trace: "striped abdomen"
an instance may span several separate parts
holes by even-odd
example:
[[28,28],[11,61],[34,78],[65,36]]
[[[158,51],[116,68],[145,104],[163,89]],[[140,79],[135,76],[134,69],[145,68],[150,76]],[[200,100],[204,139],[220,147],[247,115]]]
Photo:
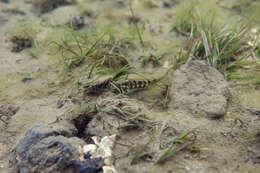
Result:
[[112,89],[117,92],[120,93],[125,93],[133,91],[138,90],[144,89],[148,87],[152,84],[156,82],[155,78],[154,80],[129,80],[121,82],[116,82],[112,81],[110,82],[111,88]]

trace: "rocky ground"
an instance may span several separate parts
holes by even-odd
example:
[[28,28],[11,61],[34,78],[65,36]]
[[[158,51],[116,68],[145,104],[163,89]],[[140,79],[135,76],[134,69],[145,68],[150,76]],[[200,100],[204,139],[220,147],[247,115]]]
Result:
[[[260,97],[259,85],[227,81],[219,71],[200,60],[188,60],[186,64],[176,64],[181,50],[187,48],[185,33],[171,32],[174,21],[178,20],[179,11],[191,1],[182,2],[173,0],[154,1],[150,0],[133,0],[129,9],[129,1],[73,0],[39,0],[35,1],[25,0],[1,0],[0,5],[0,167],[0,172],[88,172],[109,172],[107,167],[112,165],[116,168],[111,172],[163,172],[167,173],[174,172],[249,172],[253,173],[260,172]],[[104,56],[104,66],[112,69],[102,68],[95,70],[90,74],[92,62],[88,59],[74,61],[72,51],[66,51],[57,44],[69,45],[72,49],[80,51],[73,39],[78,38],[87,44],[96,42],[90,39],[102,37],[102,33],[113,33],[115,37],[103,38],[108,40],[97,44],[93,57]],[[234,19],[239,19],[250,13],[249,7],[254,5],[254,1],[226,0],[215,0],[204,6],[220,10],[218,19],[227,24],[231,24]],[[109,79],[125,65],[129,64],[138,75],[133,74],[122,76],[136,82],[127,85],[143,87],[162,77],[164,78],[147,89],[141,90],[137,89],[129,93],[118,93],[118,89]],[[101,154],[96,158],[83,157],[80,148],[91,144],[102,148],[102,139],[112,138],[113,144],[104,143],[112,149],[108,159]],[[100,77],[101,85],[91,82],[93,92],[83,91],[81,84]],[[160,156],[170,149],[176,147],[171,156],[165,160]],[[71,27],[75,36],[71,37],[66,27]],[[84,40],[81,34],[85,32],[90,33]],[[206,9],[201,3],[201,10]],[[103,74],[100,70],[107,70]]]

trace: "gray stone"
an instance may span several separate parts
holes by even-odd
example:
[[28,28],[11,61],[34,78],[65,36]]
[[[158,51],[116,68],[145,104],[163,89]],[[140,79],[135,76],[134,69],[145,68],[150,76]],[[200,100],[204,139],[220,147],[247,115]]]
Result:
[[15,162],[16,167],[18,172],[22,173],[39,172],[49,173],[56,172],[58,173],[61,172],[65,173],[71,166],[74,160],[79,159],[79,154],[78,147],[85,144],[84,141],[76,137],[66,137],[61,134],[65,132],[61,132],[53,129],[49,127],[41,126],[37,125],[28,130],[24,137],[18,143],[14,150]]
[[201,115],[205,115],[210,118],[218,118],[224,115],[226,112],[228,104],[229,92],[228,85],[224,78],[222,74],[214,68],[208,65],[203,61],[194,60],[189,62],[182,66],[177,70],[173,74],[172,80],[171,95],[172,100],[170,103],[170,107],[174,110],[179,110],[186,113]]

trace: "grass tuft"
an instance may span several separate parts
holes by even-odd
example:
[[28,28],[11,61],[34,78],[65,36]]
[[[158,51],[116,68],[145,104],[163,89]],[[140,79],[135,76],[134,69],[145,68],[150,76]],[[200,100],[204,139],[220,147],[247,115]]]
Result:
[[245,39],[245,35],[248,31],[248,27],[246,26],[239,30],[233,29],[228,29],[228,28],[224,26],[224,29],[217,28],[205,27],[202,26],[198,29],[200,29],[200,37],[196,39],[198,39],[198,43],[194,48],[192,55],[197,59],[207,60],[208,64],[217,69],[223,73],[225,73],[228,69],[230,64],[238,59],[236,56],[240,53],[243,48],[243,46]]
[[101,32],[95,31],[90,29],[87,33],[83,33],[75,31],[69,28],[66,28],[64,36],[62,40],[58,42],[59,41],[52,41],[50,44],[57,46],[58,50],[61,54],[65,65],[69,70],[71,70],[76,67],[81,65],[84,61],[88,63],[88,78],[91,78],[93,72],[104,73],[110,71],[117,70],[124,66],[128,64],[127,55],[126,51],[128,47],[129,42],[129,38],[121,38],[117,39],[112,33],[108,32]]
[[[175,31],[188,38],[187,44],[187,48],[181,51],[177,60],[177,64],[181,64],[191,59],[195,59],[202,60],[206,61],[209,65],[215,68],[230,79],[235,75],[227,76],[232,72],[250,65],[252,65],[256,62],[249,62],[246,58],[245,53],[248,51],[252,51],[247,44],[247,39],[252,27],[252,21],[248,20],[246,22],[240,21],[232,25],[224,24],[221,22],[221,16],[219,10],[215,7],[213,1],[208,2],[203,5],[204,2],[198,0],[194,0],[187,6],[178,8],[179,11],[176,12],[176,20],[172,31]],[[207,3],[209,2],[208,9],[204,9]]]
[[[141,45],[144,51],[144,49],[145,45],[142,37],[141,32],[139,28],[136,20],[132,21],[134,22],[135,27],[139,40]],[[132,5],[130,2],[129,7],[131,14],[132,18],[135,19],[136,17],[134,13],[134,11],[132,7]]]

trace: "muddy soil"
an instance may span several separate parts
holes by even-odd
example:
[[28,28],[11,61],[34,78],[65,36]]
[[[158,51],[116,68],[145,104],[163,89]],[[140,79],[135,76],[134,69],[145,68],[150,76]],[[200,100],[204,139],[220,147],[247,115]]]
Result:
[[[164,65],[171,61],[178,55],[178,51],[182,44],[183,38],[169,32],[172,26],[176,9],[180,8],[180,1],[158,1],[143,1],[135,0],[132,5],[137,17],[132,17],[126,1],[117,0],[113,1],[105,1],[91,0],[86,2],[79,0],[65,5],[48,7],[35,12],[35,7],[31,0],[10,0],[8,1],[0,1],[0,119],[0,172],[5,173],[12,171],[11,157],[13,148],[26,131],[34,125],[54,123],[57,117],[76,106],[71,102],[61,105],[61,100],[67,97],[73,87],[73,79],[82,78],[86,73],[81,69],[72,74],[66,71],[60,54],[51,54],[47,51],[33,52],[34,50],[28,46],[19,47],[19,52],[12,52],[14,45],[9,37],[22,23],[31,22],[31,28],[38,26],[42,27],[32,36],[45,46],[47,41],[55,36],[55,26],[65,25],[75,16],[84,16],[86,24],[83,29],[91,25],[103,26],[107,24],[134,28],[133,19],[145,25],[145,31],[143,35],[143,39],[153,45],[150,49],[151,52],[158,52],[164,56],[159,64]],[[197,137],[195,144],[196,152],[186,151],[180,152],[163,164],[154,164],[146,161],[130,166],[131,157],[124,157],[118,160],[115,165],[119,172],[162,172],[217,172],[225,173],[234,172],[248,172],[255,173],[260,172],[259,146],[260,118],[258,112],[249,111],[249,108],[260,109],[260,89],[255,86],[237,86],[236,83],[229,82],[231,97],[227,113],[220,119],[211,119],[196,115],[192,116],[173,112],[164,107],[160,101],[164,97],[160,88],[154,88],[127,96],[149,109],[149,119],[161,122],[170,122],[179,133],[195,129]],[[240,18],[247,7],[252,1],[248,0],[247,3],[236,0],[223,1],[219,0],[216,4],[222,9],[228,23],[231,18]],[[167,70],[161,66],[157,66],[151,63],[143,67],[139,59],[143,55],[141,46],[129,53],[132,58],[130,62],[136,67],[138,71],[160,76]],[[149,138],[135,136],[141,132],[132,131],[129,135],[133,141],[125,141],[128,145],[145,143]],[[118,147],[116,154],[123,154],[119,151],[127,151]],[[39,15],[40,11],[45,12]]]

